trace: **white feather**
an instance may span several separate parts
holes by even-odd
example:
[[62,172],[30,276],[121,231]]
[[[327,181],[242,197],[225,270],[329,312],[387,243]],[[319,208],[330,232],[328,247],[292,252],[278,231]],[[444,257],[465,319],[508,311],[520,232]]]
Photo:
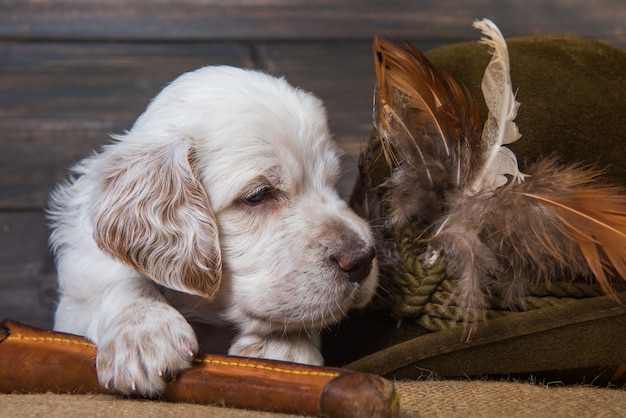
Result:
[[493,190],[507,183],[507,175],[512,177],[514,181],[522,181],[525,175],[519,171],[516,156],[510,149],[503,146],[516,141],[521,136],[514,120],[517,114],[519,104],[515,99],[510,76],[510,67],[508,50],[506,42],[502,34],[496,25],[489,18],[474,22],[473,26],[484,34],[480,41],[493,49],[491,60],[485,70],[481,85],[483,94],[489,113],[483,129],[482,140],[487,147],[484,157],[482,167],[474,179],[465,190],[468,194],[473,195],[479,192]]

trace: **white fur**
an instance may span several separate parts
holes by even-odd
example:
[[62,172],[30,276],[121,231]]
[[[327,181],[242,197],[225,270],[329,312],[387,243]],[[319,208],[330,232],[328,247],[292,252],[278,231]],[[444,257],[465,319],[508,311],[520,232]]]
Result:
[[[97,368],[100,382],[125,393],[136,392],[151,396],[163,391],[165,378],[188,367],[199,346],[188,319],[234,329],[236,334],[228,354],[321,364],[318,330],[340,320],[349,309],[367,304],[375,291],[377,270],[371,259],[372,240],[366,223],[355,215],[335,192],[340,169],[337,146],[330,140],[324,107],[319,99],[265,73],[228,67],[206,67],[180,76],[160,93],[126,134],[116,137],[116,142],[76,166],[72,180],[59,186],[51,198],[52,246],[56,254],[61,296],[55,319],[55,329],[86,336],[98,346]],[[256,194],[259,202],[245,201]]]

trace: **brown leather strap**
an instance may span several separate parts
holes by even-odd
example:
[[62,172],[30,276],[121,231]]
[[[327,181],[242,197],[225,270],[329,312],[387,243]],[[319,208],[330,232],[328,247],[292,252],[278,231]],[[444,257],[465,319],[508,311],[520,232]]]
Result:
[[[162,396],[163,400],[224,405],[243,408],[338,417],[396,417],[399,412],[399,401],[392,383],[376,376],[334,368],[318,367],[275,361],[212,355],[201,355],[196,359],[192,368],[182,373],[168,385]],[[0,326],[0,392],[115,393],[104,388],[98,383],[95,364],[96,348],[90,341],[78,336],[31,328],[6,319]]]

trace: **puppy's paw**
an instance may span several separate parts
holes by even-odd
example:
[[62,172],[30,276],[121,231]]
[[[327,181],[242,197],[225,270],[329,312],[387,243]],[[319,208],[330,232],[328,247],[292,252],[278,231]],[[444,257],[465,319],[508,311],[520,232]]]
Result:
[[135,394],[151,397],[159,395],[165,387],[166,380],[183,370],[189,368],[198,348],[197,340],[192,328],[178,311],[166,304],[152,304],[135,308],[130,307],[108,327],[98,346],[96,362],[99,382],[106,387],[111,387],[124,394]]
[[262,358],[314,365],[323,365],[323,358],[319,349],[319,337],[288,336],[282,335],[277,335],[265,336],[254,334],[244,334],[235,339],[230,348],[228,354],[236,356]]

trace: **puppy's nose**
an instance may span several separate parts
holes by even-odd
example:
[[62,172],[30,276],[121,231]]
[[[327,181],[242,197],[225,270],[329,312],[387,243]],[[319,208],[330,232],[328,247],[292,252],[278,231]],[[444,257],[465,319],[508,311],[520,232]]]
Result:
[[341,250],[338,255],[331,256],[331,260],[335,262],[344,273],[347,279],[351,282],[359,283],[365,279],[370,273],[372,265],[372,261],[376,253],[374,247],[369,246],[357,249],[352,248]]

